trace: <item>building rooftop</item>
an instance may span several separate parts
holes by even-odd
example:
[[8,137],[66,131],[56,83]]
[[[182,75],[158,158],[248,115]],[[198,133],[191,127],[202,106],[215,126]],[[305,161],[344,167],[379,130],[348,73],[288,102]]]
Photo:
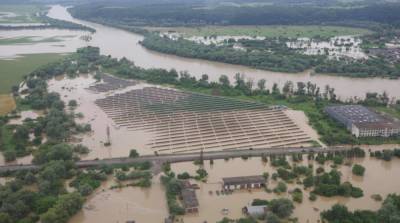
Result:
[[362,123],[369,122],[367,123],[386,121],[382,116],[361,105],[342,105],[338,106],[329,106],[324,109],[329,113],[334,113],[349,121],[353,123]]
[[191,189],[183,189],[181,193],[183,201],[183,204],[185,208],[191,208],[198,207],[199,205],[195,191]]
[[237,184],[255,183],[265,183],[266,180],[265,179],[262,175],[257,175],[255,176],[250,176],[232,177],[224,178],[222,179],[224,184],[232,185]]

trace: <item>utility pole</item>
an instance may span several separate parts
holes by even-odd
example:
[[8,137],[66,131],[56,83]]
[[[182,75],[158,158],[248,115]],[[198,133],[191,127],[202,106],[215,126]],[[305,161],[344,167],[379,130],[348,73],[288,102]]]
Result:
[[202,165],[203,167],[204,163],[203,150],[203,148],[201,148],[200,155],[200,165]]
[[110,129],[108,125],[107,126],[106,130],[107,138],[107,143],[106,141],[105,146],[110,146],[111,145],[110,134]]

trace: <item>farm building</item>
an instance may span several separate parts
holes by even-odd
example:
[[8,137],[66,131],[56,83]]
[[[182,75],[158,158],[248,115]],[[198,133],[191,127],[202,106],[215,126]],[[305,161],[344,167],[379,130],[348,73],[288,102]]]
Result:
[[264,187],[266,183],[266,179],[261,175],[256,175],[258,176],[247,176],[235,177],[223,178],[223,189],[227,190],[240,189],[246,189],[259,188]]
[[385,117],[363,106],[359,105],[343,105],[339,106],[330,106],[325,108],[325,112],[331,117],[346,126],[346,127],[354,136],[359,137],[388,137],[398,135],[400,134],[400,122],[396,121],[389,117]]

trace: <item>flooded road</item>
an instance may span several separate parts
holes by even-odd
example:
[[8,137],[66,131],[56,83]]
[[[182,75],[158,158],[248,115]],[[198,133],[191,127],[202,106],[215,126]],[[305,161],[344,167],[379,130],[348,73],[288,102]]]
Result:
[[[217,195],[216,191],[222,190],[222,177],[244,176],[262,174],[267,171],[270,176],[277,170],[268,163],[263,163],[260,158],[251,158],[247,160],[236,158],[227,161],[223,160],[215,160],[213,165],[206,161],[204,167],[209,175],[206,183],[192,180],[192,183],[198,184],[200,189],[196,191],[200,206],[198,214],[190,214],[178,217],[177,222],[192,223],[208,222],[212,223],[220,220],[225,217],[236,219],[243,217],[242,208],[252,202],[253,199],[265,199],[269,200],[281,197],[291,198],[290,193],[283,193],[279,195],[272,193],[268,193],[262,189],[244,190],[236,191],[228,195]],[[164,189],[160,184],[159,175],[154,177],[152,187],[147,189],[128,187],[116,190],[108,189],[117,183],[112,179],[103,184],[93,195],[89,197],[83,209],[68,222],[72,223],[93,222],[125,222],[132,219],[138,223],[161,222],[168,216]],[[400,165],[400,159],[394,159],[388,162],[367,157],[366,158],[347,160],[345,161],[352,164],[358,163],[367,168],[364,177],[353,176],[350,166],[342,165],[338,169],[342,174],[342,182],[349,181],[354,185],[363,189],[364,195],[361,199],[338,197],[327,198],[319,196],[316,201],[309,201],[309,190],[304,190],[302,186],[295,183],[288,184],[288,191],[292,190],[297,187],[303,190],[303,200],[301,204],[295,203],[295,209],[291,217],[297,218],[302,223],[314,223],[319,221],[321,211],[328,209],[336,203],[344,204],[352,210],[359,209],[378,210],[382,203],[372,199],[371,195],[378,194],[385,198],[388,193],[400,193],[400,181],[397,176]],[[196,174],[198,167],[191,162],[173,164],[171,170],[178,174],[186,171],[192,175]],[[319,165],[315,162],[309,161],[305,155],[303,160],[296,165],[303,165],[314,164],[314,171],[318,166],[323,166],[326,171],[330,171],[332,162],[328,162],[324,165]],[[270,179],[268,183],[268,188],[273,189],[278,182]],[[228,214],[220,212],[225,208],[229,210]],[[386,147],[368,147],[375,149],[390,148]],[[288,156],[288,161],[292,164],[291,160]]]
[[335,88],[335,92],[340,98],[345,99],[353,97],[364,97],[366,92],[377,92],[381,93],[385,91],[392,97],[400,98],[400,80],[393,80],[377,78],[351,78],[323,75],[312,75],[310,71],[294,74],[273,72],[253,69],[244,66],[232,65],[202,60],[185,58],[149,51],[142,47],[139,43],[143,38],[142,36],[118,29],[72,18],[65,7],[57,6],[53,6],[49,12],[49,16],[53,18],[61,19],[86,25],[94,28],[98,31],[94,34],[90,45],[101,47],[101,53],[120,58],[125,57],[134,61],[136,65],[146,68],[156,68],[175,69],[179,71],[186,71],[199,77],[203,74],[208,74],[211,80],[216,81],[223,74],[228,75],[232,80],[235,73],[242,73],[255,81],[263,78],[267,80],[267,86],[271,87],[273,83],[277,83],[281,86],[288,80],[295,82],[305,82],[309,81],[316,84],[323,89],[325,85],[329,85]]

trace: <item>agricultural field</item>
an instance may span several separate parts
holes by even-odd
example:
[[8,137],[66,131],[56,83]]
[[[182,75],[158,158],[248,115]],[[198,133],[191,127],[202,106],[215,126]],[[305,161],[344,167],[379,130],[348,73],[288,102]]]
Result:
[[301,37],[316,38],[314,37],[323,38],[328,38],[336,36],[357,35],[363,35],[372,32],[366,29],[346,27],[334,26],[204,26],[206,27],[188,28],[190,27],[158,28],[146,28],[153,31],[175,31],[179,33],[183,33],[185,37],[198,36],[251,36],[274,37],[283,37],[294,38]]
[[60,54],[33,54],[31,55],[25,55],[21,57],[17,58],[13,60],[0,60],[0,68],[1,66],[0,77],[1,81],[0,82],[0,115],[3,115],[9,112],[15,108],[15,103],[13,98],[10,93],[12,86],[17,85],[22,81],[24,75],[25,75],[41,66],[57,60],[64,56]]
[[43,6],[35,5],[4,5],[0,4],[0,25],[3,23],[41,23],[40,19],[36,15],[36,14],[44,11],[47,9]]

